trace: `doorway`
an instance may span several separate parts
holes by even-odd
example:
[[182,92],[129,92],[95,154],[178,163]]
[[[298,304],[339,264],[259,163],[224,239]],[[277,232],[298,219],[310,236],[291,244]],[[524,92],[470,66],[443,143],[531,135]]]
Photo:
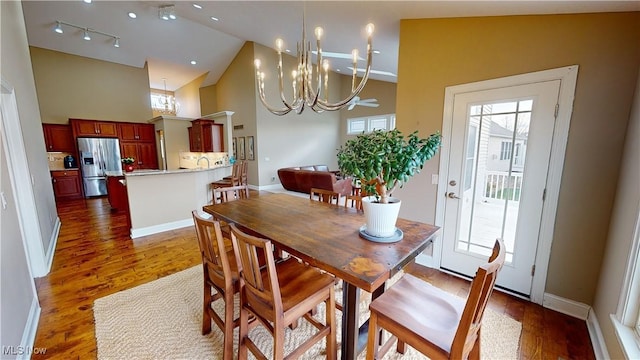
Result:
[[518,295],[541,303],[546,275],[550,246],[569,123],[571,110],[560,113],[560,109],[571,105],[577,72],[577,66],[463,85],[447,88],[443,129],[443,151],[441,157],[436,223],[443,228],[441,241],[434,248],[435,263],[443,270],[468,277],[473,277],[478,266],[487,261],[496,238],[502,238],[507,248],[507,260],[497,281],[497,286]]

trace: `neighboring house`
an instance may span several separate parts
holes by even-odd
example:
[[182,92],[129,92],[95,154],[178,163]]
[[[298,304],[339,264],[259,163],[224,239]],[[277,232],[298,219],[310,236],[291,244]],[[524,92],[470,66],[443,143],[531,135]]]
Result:
[[[640,13],[609,13],[605,14],[582,14],[403,20],[400,25],[400,38],[397,95],[394,103],[398,129],[429,134],[442,127],[444,90],[447,86],[577,64],[580,68],[546,284],[547,306],[566,304],[587,309],[587,321],[597,353],[620,359],[623,355],[609,316],[616,312],[625,286],[626,263],[631,252],[640,196],[639,183],[640,96],[633,95],[637,88],[640,63]],[[29,49],[20,2],[2,1],[1,6],[1,75],[14,91],[27,164],[23,164],[33,198],[25,206],[32,208],[30,223],[35,224],[43,258],[51,259],[55,242],[57,214],[51,188],[41,125],[53,116],[60,118],[71,117],[62,110],[70,106],[83,107],[74,94],[90,94],[99,98],[92,112],[81,113],[89,117],[131,120],[132,114],[120,112],[131,96],[125,89],[149,84],[134,83],[139,69],[116,67],[123,71],[108,73],[118,89],[100,89],[105,82],[91,76],[92,88],[84,87],[77,75],[71,79],[68,73],[42,73],[46,66],[37,49]],[[209,101],[202,94],[213,94],[218,110],[237,110],[233,117],[245,128],[237,136],[256,135],[256,161],[249,170],[255,176],[249,183],[261,185],[270,183],[278,166],[335,161],[335,149],[346,131],[343,114],[279,118],[267,114],[256,99],[251,64],[256,54],[272,50],[247,42],[214,89],[200,89],[202,104]],[[17,208],[14,191],[4,175],[13,162],[5,153],[7,144],[2,142],[2,190],[6,195],[6,210],[2,210],[1,266],[2,276],[2,329],[14,329],[12,333],[3,332],[2,342],[30,344],[39,315],[36,294],[20,229],[4,222],[15,221]],[[438,163],[437,159],[428,163],[423,172],[397,194],[404,199],[401,216],[428,222],[433,222],[438,188],[431,184],[431,174],[437,174]],[[135,121],[144,122],[152,117],[147,93],[139,94],[140,102],[148,101]],[[44,86],[48,76],[55,81],[50,87]],[[363,93],[363,97],[381,97]]]

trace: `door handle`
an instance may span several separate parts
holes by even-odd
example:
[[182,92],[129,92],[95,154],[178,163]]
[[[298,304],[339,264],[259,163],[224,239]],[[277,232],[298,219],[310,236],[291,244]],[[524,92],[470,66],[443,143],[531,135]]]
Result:
[[458,197],[454,192],[450,192],[446,194],[447,197],[453,199],[460,199],[459,195]]

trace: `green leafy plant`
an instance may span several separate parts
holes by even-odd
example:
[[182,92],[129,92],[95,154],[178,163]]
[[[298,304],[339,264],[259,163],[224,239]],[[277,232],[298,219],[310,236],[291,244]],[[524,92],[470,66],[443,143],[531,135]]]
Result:
[[132,157],[126,157],[121,159],[122,163],[128,165],[133,164],[135,161],[136,160]]
[[343,176],[351,176],[360,180],[364,193],[374,195],[379,203],[388,203],[389,196],[398,186],[402,187],[408,180],[422,169],[425,162],[435,155],[441,145],[441,136],[439,132],[433,134],[426,138],[418,138],[418,130],[405,137],[398,129],[390,131],[377,130],[373,132],[360,134],[356,138],[348,140],[338,151],[337,155],[338,165]]

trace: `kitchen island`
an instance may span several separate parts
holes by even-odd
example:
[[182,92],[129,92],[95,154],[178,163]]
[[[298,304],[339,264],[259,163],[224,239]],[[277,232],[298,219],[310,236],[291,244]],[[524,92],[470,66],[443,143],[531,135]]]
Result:
[[193,225],[191,210],[201,209],[204,205],[209,204],[212,198],[210,187],[211,183],[231,174],[232,167],[227,165],[216,165],[209,168],[169,170],[139,170],[124,173],[125,177],[131,224],[131,239]]

